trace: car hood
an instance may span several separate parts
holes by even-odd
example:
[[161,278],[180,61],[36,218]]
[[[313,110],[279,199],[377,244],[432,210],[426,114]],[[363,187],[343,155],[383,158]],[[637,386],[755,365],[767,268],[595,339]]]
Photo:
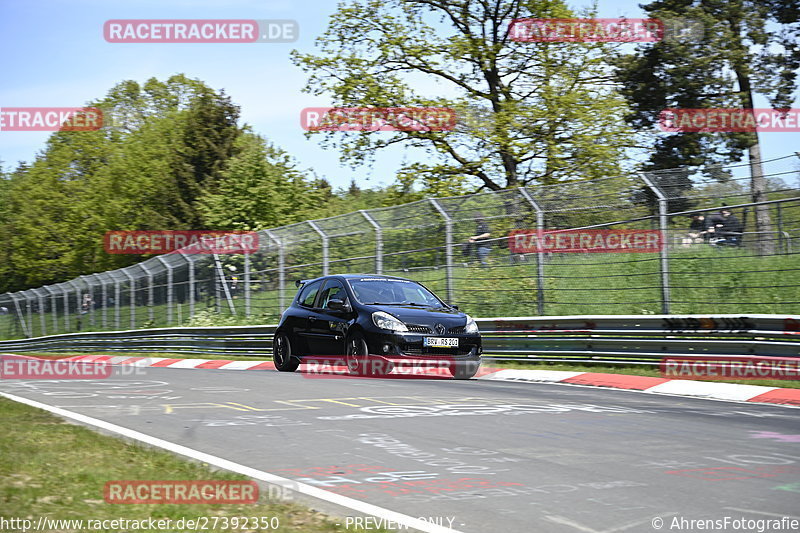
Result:
[[466,318],[466,314],[458,310],[439,307],[426,307],[393,305],[369,305],[368,308],[375,311],[383,311],[395,316],[404,322],[419,324],[427,324],[433,321],[446,322],[448,326],[459,325],[464,325]]

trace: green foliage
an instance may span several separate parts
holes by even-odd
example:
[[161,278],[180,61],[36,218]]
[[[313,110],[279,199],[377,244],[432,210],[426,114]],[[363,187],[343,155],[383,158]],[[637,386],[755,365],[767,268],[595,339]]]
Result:
[[[751,0],[729,0],[725,2],[709,2],[698,0],[656,0],[642,6],[650,17],[667,21],[667,29],[682,20],[690,20],[699,30],[683,36],[671,31],[664,40],[654,44],[641,45],[635,53],[625,56],[618,61],[618,75],[623,87],[623,93],[632,109],[628,121],[638,129],[651,129],[657,122],[659,113],[666,108],[753,108],[753,93],[765,95],[776,109],[791,107],[800,60],[800,50],[796,39],[800,32],[800,11],[789,9],[790,1],[762,2]],[[754,133],[679,133],[657,137],[648,168],[659,169],[737,161],[741,159],[743,151],[758,142]]]
[[509,20],[522,17],[574,17],[564,2],[545,0],[503,0],[492,3],[457,0],[442,3],[417,0],[354,0],[340,5],[319,41],[319,54],[292,53],[294,62],[310,74],[306,91],[316,95],[332,95],[336,105],[346,107],[445,107],[455,109],[459,121],[454,131],[368,132],[320,132],[308,134],[320,138],[323,145],[341,149],[342,159],[355,165],[371,161],[381,149],[400,144],[424,154],[426,161],[409,164],[398,171],[399,190],[411,191],[415,185],[430,195],[450,196],[485,187],[493,190],[532,183],[553,183],[564,179],[587,178],[621,174],[620,162],[625,148],[631,145],[631,132],[622,119],[628,108],[609,82],[608,60],[614,49],[605,43],[525,43],[511,40],[507,33]]

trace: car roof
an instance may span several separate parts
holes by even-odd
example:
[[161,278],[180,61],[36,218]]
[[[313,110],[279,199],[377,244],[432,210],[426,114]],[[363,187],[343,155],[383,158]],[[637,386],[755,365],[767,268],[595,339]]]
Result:
[[404,278],[379,274],[333,274],[314,278],[301,280],[297,280],[296,284],[299,286],[309,283],[325,279],[335,278],[350,279],[368,278],[373,279],[391,279],[409,281],[417,283],[411,280]]

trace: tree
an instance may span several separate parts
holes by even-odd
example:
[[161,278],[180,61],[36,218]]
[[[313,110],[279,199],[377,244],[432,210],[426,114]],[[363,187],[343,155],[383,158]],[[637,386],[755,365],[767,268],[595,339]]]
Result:
[[[789,108],[797,85],[797,70],[800,65],[800,48],[797,43],[800,30],[800,10],[795,0],[728,0],[722,3],[703,0],[656,0],[642,7],[650,17],[662,19],[692,18],[704,28],[702,39],[673,37],[651,45],[644,45],[618,62],[618,74],[625,95],[633,111],[627,119],[636,128],[653,128],[662,110],[669,108],[754,108],[754,94],[764,94],[775,109]],[[758,136],[755,132],[733,133],[680,133],[662,136],[657,140],[647,169],[663,169],[686,165],[711,165],[741,160],[744,150],[748,153],[751,172],[751,195],[753,203],[766,201],[766,184],[763,174]],[[769,235],[772,231],[768,207],[762,205],[755,208],[756,231]],[[775,250],[770,237],[757,240],[759,253],[771,253]]]
[[314,217],[318,211],[321,192],[301,173],[286,152],[268,144],[258,135],[246,133],[237,140],[237,155],[230,159],[221,174],[222,178],[214,188],[205,192],[198,204],[204,225],[211,229],[242,230],[250,231],[284,225]]
[[[398,173],[401,189],[411,190],[410,185],[418,182],[431,194],[456,194],[482,188],[494,190],[534,183],[553,183],[563,179],[589,178],[620,174],[624,150],[631,145],[631,133],[621,117],[627,110],[623,100],[612,87],[607,60],[611,47],[602,43],[533,43],[513,41],[507,32],[512,19],[526,17],[570,17],[575,15],[559,0],[355,0],[340,5],[324,35],[318,39],[320,55],[292,52],[293,61],[311,75],[305,90],[315,95],[330,94],[338,107],[448,107],[456,110],[459,120],[454,131],[415,131],[388,133],[343,132],[311,133],[325,136],[323,144],[342,149],[342,159],[356,165],[371,161],[379,150],[399,144],[421,151],[427,160],[404,166]],[[441,92],[438,96],[429,96],[415,86]]]
[[236,152],[235,143],[241,131],[236,124],[239,111],[224,94],[215,92],[201,82],[177,74],[164,82],[152,79],[141,85],[133,81],[125,81],[114,87],[106,97],[88,104],[102,109],[108,126],[96,131],[58,131],[50,136],[44,149],[32,164],[20,166],[3,185],[5,192],[0,202],[0,235],[7,248],[0,257],[3,263],[0,290],[16,290],[65,280],[79,275],[126,266],[141,260],[139,256],[110,254],[103,250],[103,236],[108,230],[177,229],[200,229],[201,221],[197,205],[199,198],[219,181],[227,162]]

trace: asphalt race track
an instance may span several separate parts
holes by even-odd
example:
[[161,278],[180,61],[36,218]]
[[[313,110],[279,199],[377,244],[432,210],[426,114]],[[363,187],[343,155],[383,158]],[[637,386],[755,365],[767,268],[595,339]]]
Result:
[[800,516],[800,410],[786,407],[714,401],[562,385],[475,381],[307,377],[270,371],[185,370],[140,367],[138,374],[91,381],[0,381],[1,391],[73,411],[414,517],[425,517],[464,532],[636,532],[671,531],[696,529],[669,527],[677,520],[770,520]]

